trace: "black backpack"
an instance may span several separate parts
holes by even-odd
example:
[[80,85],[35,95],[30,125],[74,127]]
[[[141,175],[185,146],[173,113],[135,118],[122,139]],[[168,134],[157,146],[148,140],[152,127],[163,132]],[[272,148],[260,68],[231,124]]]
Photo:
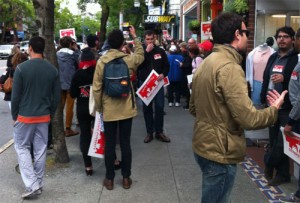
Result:
[[104,83],[103,81],[104,86],[104,90],[105,94],[111,97],[122,98],[120,97],[125,97],[129,96],[131,89],[130,79],[128,66],[127,65],[122,58],[118,58],[111,61],[104,66],[104,77],[103,75]]
[[129,70],[127,65],[122,58],[117,58],[104,65],[103,83],[103,87],[104,91],[108,96],[116,98],[123,98],[129,96],[129,93],[131,93],[132,101],[132,108],[134,108],[134,97],[133,92],[131,88],[131,84],[130,79]]

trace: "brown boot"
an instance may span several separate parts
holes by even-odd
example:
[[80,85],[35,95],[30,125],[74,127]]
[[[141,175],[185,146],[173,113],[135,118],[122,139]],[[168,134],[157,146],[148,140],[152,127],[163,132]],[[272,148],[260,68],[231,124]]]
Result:
[[131,187],[132,183],[132,180],[129,176],[129,178],[123,178],[122,184],[123,182],[123,188],[125,189],[129,189]]
[[146,137],[144,139],[144,143],[148,143],[152,141],[153,139],[153,135],[148,133]]
[[165,134],[161,132],[162,133],[156,133],[155,137],[157,137],[155,138],[163,142],[170,142],[170,138],[165,135]]
[[103,186],[108,190],[113,190],[114,186],[114,184],[113,180],[110,180],[106,178],[105,179],[103,183]]

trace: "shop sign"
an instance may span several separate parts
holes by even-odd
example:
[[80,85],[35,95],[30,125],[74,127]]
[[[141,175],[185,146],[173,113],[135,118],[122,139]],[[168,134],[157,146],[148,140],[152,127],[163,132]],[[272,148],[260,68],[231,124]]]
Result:
[[211,21],[207,21],[205,22],[201,22],[201,40],[203,40],[210,39],[211,37]]
[[189,10],[195,5],[197,4],[197,1],[195,0],[190,0],[185,4],[183,6],[183,14]]
[[144,23],[175,23],[176,17],[175,15],[144,15]]

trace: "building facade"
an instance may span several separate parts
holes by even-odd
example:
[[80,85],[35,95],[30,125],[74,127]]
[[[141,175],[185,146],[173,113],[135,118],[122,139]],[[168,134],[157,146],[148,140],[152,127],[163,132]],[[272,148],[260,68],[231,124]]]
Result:
[[[248,51],[251,51],[255,47],[265,42],[267,37],[274,36],[276,29],[285,25],[293,27],[295,31],[300,27],[300,5],[299,0],[246,0],[248,7],[248,12],[242,13],[243,16],[246,22],[247,27],[251,32],[248,42]],[[197,19],[200,22],[204,22],[209,23],[221,12],[227,8],[226,6],[230,3],[230,0],[181,0],[180,5],[181,10],[180,15],[180,25],[179,38],[185,41],[192,37],[197,38],[198,41],[203,40],[203,30],[198,34],[193,34],[188,28],[189,21]]]

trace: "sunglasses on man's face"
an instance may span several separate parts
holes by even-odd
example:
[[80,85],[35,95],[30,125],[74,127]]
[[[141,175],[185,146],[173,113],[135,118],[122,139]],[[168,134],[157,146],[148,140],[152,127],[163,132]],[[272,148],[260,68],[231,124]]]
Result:
[[245,30],[241,29],[240,31],[239,29],[240,33],[245,33],[247,37],[247,39],[250,35],[250,30]]

